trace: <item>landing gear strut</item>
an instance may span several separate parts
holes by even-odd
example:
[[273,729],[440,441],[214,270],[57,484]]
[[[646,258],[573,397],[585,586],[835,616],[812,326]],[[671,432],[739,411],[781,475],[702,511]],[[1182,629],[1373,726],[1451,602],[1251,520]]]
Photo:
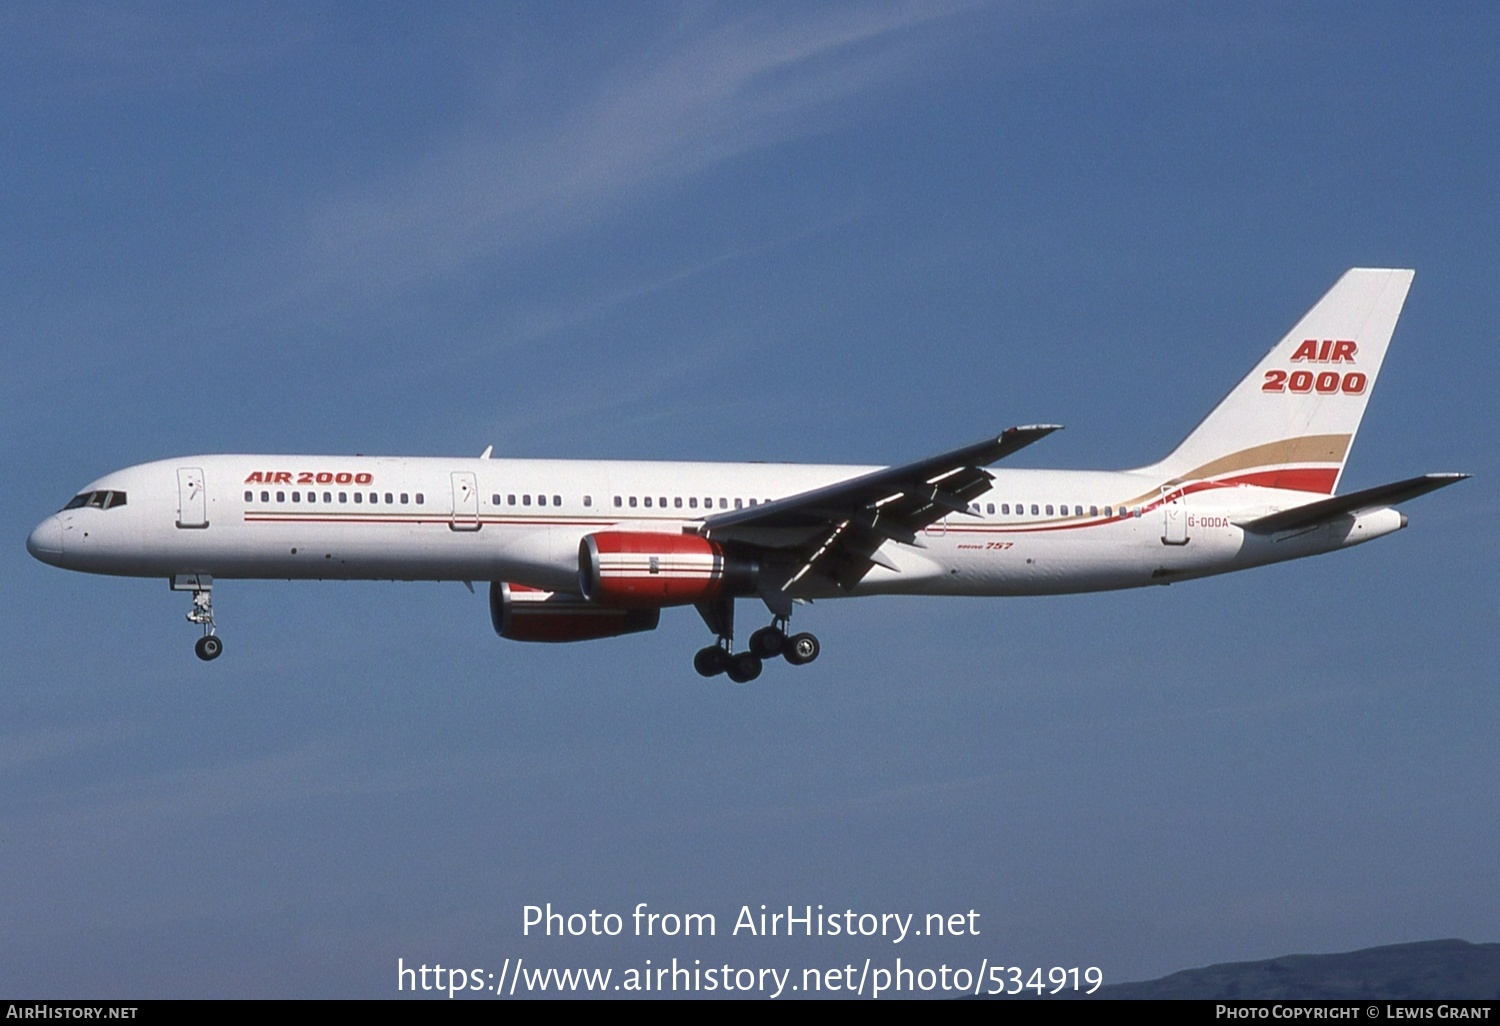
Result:
[[764,661],[782,655],[790,665],[803,665],[817,658],[821,647],[815,636],[809,633],[787,636],[788,618],[777,616],[771,624],[754,632],[750,637],[747,652],[733,653],[733,613],[732,600],[722,599],[712,603],[700,604],[697,608],[707,624],[718,636],[716,643],[697,651],[693,661],[695,670],[706,678],[723,673],[737,683],[746,683],[758,677],[762,671]]
[[210,661],[217,658],[223,651],[223,642],[217,635],[212,606],[212,578],[206,574],[175,575],[170,582],[171,589],[177,591],[190,591],[192,595],[192,609],[186,616],[187,620],[202,627],[203,635],[195,644],[195,653],[202,661]]
[[711,602],[700,603],[696,607],[707,625],[717,636],[716,643],[698,651],[694,658],[694,668],[701,676],[710,677],[723,673],[736,683],[746,683],[758,677],[762,670],[762,658],[752,651],[733,653],[733,599],[722,598]]

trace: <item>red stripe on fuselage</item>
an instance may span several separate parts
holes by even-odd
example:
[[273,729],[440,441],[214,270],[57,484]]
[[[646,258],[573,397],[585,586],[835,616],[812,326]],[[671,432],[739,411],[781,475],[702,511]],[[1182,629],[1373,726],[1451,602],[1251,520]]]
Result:
[[1338,475],[1338,468],[1284,468],[1259,472],[1223,479],[1221,483],[1228,485],[1243,485],[1332,495]]

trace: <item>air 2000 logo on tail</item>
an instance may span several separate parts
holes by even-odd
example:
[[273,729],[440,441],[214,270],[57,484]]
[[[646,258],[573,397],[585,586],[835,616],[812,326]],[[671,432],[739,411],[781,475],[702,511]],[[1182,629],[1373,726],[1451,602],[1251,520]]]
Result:
[[[1306,369],[1287,370],[1273,369],[1265,372],[1265,380],[1261,388],[1261,392],[1305,394],[1310,393],[1359,395],[1364,393],[1368,385],[1368,377],[1360,371],[1343,372],[1332,370],[1313,371]],[[1322,364],[1354,363],[1359,347],[1354,340],[1305,339],[1290,358],[1290,363],[1307,362]]]

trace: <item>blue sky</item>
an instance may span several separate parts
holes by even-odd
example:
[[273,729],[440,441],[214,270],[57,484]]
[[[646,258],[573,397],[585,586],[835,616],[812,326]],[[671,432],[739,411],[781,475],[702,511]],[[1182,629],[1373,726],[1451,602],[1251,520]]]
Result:
[[[1098,965],[1115,982],[1212,962],[1437,938],[1500,939],[1496,644],[1495,448],[1500,14],[1482,4],[974,5],[13,5],[0,11],[0,326],[0,422],[8,438],[0,710],[0,993],[42,996],[393,996],[396,961],[485,967],[519,955],[543,964],[631,966],[674,956],[749,965],[936,964]],[[657,633],[577,646],[529,647],[494,637],[483,601],[455,584],[233,582],[215,591],[227,654],[209,667],[192,658],[185,599],[161,583],[69,575],[27,558],[25,533],[87,481],[118,466],[202,451],[558,456],[898,463],[1019,423],[1066,423],[1015,465],[1114,469],[1158,459],[1349,266],[1414,266],[1417,278],[1343,482],[1346,489],[1447,469],[1476,479],[1410,505],[1411,529],[1353,552],[1160,590],[1061,599],[823,602],[797,615],[825,644],[818,663],[737,688],[696,678],[689,657],[708,635],[692,611],[667,612]],[[731,921],[743,904],[982,914],[980,937],[917,942],[541,940],[521,936],[523,905],[625,912],[639,903]]]

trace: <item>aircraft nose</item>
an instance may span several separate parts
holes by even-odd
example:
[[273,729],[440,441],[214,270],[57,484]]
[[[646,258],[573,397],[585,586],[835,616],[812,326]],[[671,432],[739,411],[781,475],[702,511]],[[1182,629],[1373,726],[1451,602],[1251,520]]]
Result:
[[41,522],[29,535],[27,541],[28,552],[38,560],[53,565],[60,565],[63,552],[63,540],[64,530],[60,518],[54,515]]

